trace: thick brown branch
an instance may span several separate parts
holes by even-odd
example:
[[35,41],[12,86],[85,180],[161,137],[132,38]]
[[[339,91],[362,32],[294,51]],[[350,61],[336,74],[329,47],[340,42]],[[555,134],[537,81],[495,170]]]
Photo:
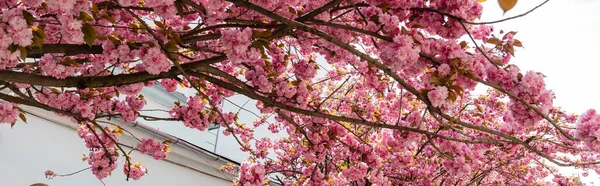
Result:
[[39,58],[48,53],[60,53],[69,56],[80,54],[102,54],[103,50],[102,45],[93,45],[91,46],[83,44],[44,44],[42,48],[36,47],[27,50],[27,57],[32,58]]
[[[59,79],[52,77],[21,72],[9,71],[0,71],[0,80],[8,82],[15,82],[41,86],[62,87],[72,87],[87,88],[100,87],[117,86],[130,84],[165,78],[170,78],[175,77],[181,74],[179,69],[172,68],[171,70],[155,75],[150,74],[146,72],[142,72],[130,74],[124,74],[104,76],[88,77],[70,77],[63,79]],[[191,70],[203,66],[205,66],[226,60],[226,56],[218,56],[180,65],[185,70]]]

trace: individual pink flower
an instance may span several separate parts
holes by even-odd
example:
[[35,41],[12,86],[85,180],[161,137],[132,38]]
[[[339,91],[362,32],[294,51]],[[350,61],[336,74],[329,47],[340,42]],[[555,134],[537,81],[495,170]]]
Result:
[[[59,20],[61,24],[61,32],[62,38],[65,42],[74,44],[78,44],[85,43],[83,39],[84,35],[81,29],[82,29],[82,21],[74,19],[73,19],[72,15],[68,14],[64,15],[62,15],[58,16]],[[63,6],[70,6],[68,5],[60,5]]]
[[244,29],[229,29],[221,30],[221,41],[224,46],[230,46],[225,48],[225,52],[228,58],[234,65],[239,63],[243,61],[249,62],[255,61],[260,58],[260,54],[256,48],[251,48],[249,47],[251,43],[252,39],[252,29],[248,28]]
[[394,71],[399,71],[409,66],[415,65],[419,57],[420,48],[416,47],[414,44],[413,38],[411,36],[403,35],[398,35],[393,38],[393,42],[389,42],[385,41],[380,42],[380,56],[382,60],[388,67]]
[[102,179],[110,175],[112,171],[114,171],[117,167],[118,166],[117,161],[117,156],[115,156],[115,152],[114,148],[109,148],[107,152],[102,149],[96,150],[89,153],[89,156],[88,163],[91,167],[92,172],[98,179]]
[[139,5],[137,4],[141,1],[139,0],[118,0],[118,3],[123,6],[134,6]]
[[300,61],[294,64],[293,66],[294,68],[294,72],[297,77],[303,80],[309,80],[313,78],[316,74],[317,71],[315,67],[317,65],[316,62],[312,61],[304,60],[300,60]]
[[145,53],[142,57],[143,64],[144,62],[145,69],[147,72],[154,75],[159,74],[162,72],[165,72],[169,70],[171,66],[171,63],[158,47],[152,47],[147,50],[146,55]]
[[241,185],[248,186],[258,186],[262,185],[265,178],[265,174],[266,172],[263,166],[258,163],[254,163],[246,161],[244,161],[241,165],[240,169],[239,182]]
[[595,140],[587,141],[583,142],[584,145],[594,151],[600,152],[600,138],[600,116],[595,109],[590,109],[580,116],[576,126],[575,136],[579,138],[595,138]]
[[166,5],[173,5],[174,3],[174,1],[170,0],[145,0],[144,2],[144,6],[147,7],[154,7]]
[[427,95],[429,100],[433,106],[438,107],[445,105],[445,104],[447,101],[448,93],[448,89],[444,86],[439,86],[435,88],[427,93]]
[[472,171],[471,170],[471,166],[464,157],[460,156],[459,157],[455,157],[452,159],[446,159],[442,160],[442,164],[445,169],[450,173],[454,175],[461,176],[467,174]]
[[139,180],[141,177],[145,175],[146,171],[147,171],[145,167],[142,166],[140,162],[136,162],[136,163],[130,165],[124,164],[123,170],[125,175],[135,180]]
[[126,99],[126,101],[130,107],[134,110],[138,111],[141,110],[146,103],[146,102],[143,97],[127,96]]
[[144,85],[143,81],[142,83],[137,83],[121,86],[117,87],[117,90],[121,93],[127,95],[135,95],[139,94],[144,86]]
[[447,64],[441,64],[438,68],[437,66],[437,71],[440,75],[445,76],[450,74],[451,70],[450,66]]
[[32,36],[32,31],[27,24],[25,19],[21,16],[13,16],[15,17],[11,17],[8,21],[8,34],[14,39],[12,39],[15,44],[19,45],[24,47],[30,45],[32,42],[33,34]]
[[474,26],[471,31],[472,36],[476,39],[483,40],[489,36],[493,31],[493,26],[487,25],[476,25],[478,26]]
[[35,7],[40,6],[42,4],[43,0],[22,0],[22,1],[26,6]]
[[52,179],[58,175],[59,174],[57,174],[54,172],[50,170],[46,170],[48,171],[45,171],[45,175],[47,179]]
[[63,79],[70,76],[74,75],[77,71],[77,68],[72,66],[66,66],[58,63],[64,59],[59,58],[56,58],[50,54],[45,54],[40,60],[39,64],[41,69],[43,70],[43,74],[55,77],[59,79]]
[[177,90],[177,85],[178,87],[179,83],[177,80],[171,79],[162,79],[160,82],[163,87],[169,92],[173,92]]
[[235,173],[236,171],[236,170],[233,164],[232,163],[228,163],[225,165],[221,166],[220,171],[228,173]]
[[75,0],[45,0],[45,2],[50,10],[58,10],[64,12],[69,12],[73,9],[75,4]]
[[18,105],[10,102],[4,101],[2,102],[0,102],[0,123],[15,123],[17,120],[18,115],[21,113],[18,108]]

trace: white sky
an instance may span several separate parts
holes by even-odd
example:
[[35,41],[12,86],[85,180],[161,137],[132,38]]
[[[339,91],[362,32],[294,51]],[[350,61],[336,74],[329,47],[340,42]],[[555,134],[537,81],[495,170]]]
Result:
[[[547,76],[546,83],[556,94],[555,105],[560,106],[571,112],[581,113],[590,108],[600,108],[600,97],[597,96],[600,89],[596,86],[597,70],[600,65],[599,53],[600,33],[600,1],[586,0],[552,0],[537,10],[523,17],[494,25],[497,32],[501,29],[505,31],[519,31],[514,37],[523,42],[524,48],[518,48],[512,61],[523,70],[533,70],[542,73]],[[504,15],[495,0],[488,0],[484,5],[482,20],[487,21],[495,20],[520,14],[543,2],[543,0],[520,0],[515,7]]]

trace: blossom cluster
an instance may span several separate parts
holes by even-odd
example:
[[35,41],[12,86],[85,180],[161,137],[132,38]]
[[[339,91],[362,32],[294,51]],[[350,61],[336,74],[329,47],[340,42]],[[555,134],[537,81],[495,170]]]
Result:
[[[284,185],[439,185],[443,182],[467,186],[472,179],[484,185],[503,185],[546,184],[546,176],[560,174],[546,169],[542,159],[553,160],[600,172],[600,165],[577,163],[597,161],[600,156],[600,116],[593,109],[579,116],[561,110],[553,105],[554,93],[548,89],[541,73],[521,70],[512,63],[516,47],[522,46],[515,32],[498,31],[488,24],[465,24],[479,21],[483,6],[476,0],[376,0],[354,1],[259,0],[245,1],[203,0],[5,0],[0,3],[0,70],[5,101],[0,102],[0,123],[13,123],[22,116],[16,103],[42,108],[80,124],[77,134],[91,151],[85,156],[94,176],[102,180],[116,169],[119,155],[127,157],[122,172],[136,181],[146,174],[146,168],[119,150],[119,137],[123,129],[96,123],[101,119],[118,119],[126,124],[145,119],[180,121],[187,127],[202,131],[214,124],[226,128],[221,132],[238,140],[240,150],[251,155],[239,168],[238,185],[264,185],[269,173],[280,174]],[[150,106],[142,94],[142,88],[159,85],[167,91],[197,91],[188,100],[174,103],[167,118],[148,116]],[[135,148],[157,160],[166,158],[170,150],[168,144],[144,137]],[[255,100],[256,110],[241,108],[238,114],[219,107],[239,94]],[[566,185],[573,179],[558,175],[553,181]],[[259,136],[254,132],[264,128],[279,135]],[[481,95],[474,95],[482,84],[492,89]],[[222,171],[234,173],[238,167],[222,166]],[[254,114],[258,118],[250,122],[241,122]],[[58,176],[50,171],[47,176]]]
[[18,115],[21,113],[18,108],[18,105],[13,103],[4,101],[5,102],[0,102],[0,123],[7,123],[12,124],[10,123],[15,123],[17,120]]
[[259,186],[263,184],[265,178],[265,174],[266,172],[264,168],[261,164],[244,161],[240,166],[240,176],[238,179],[239,185],[250,186]]
[[123,170],[125,175],[126,175],[134,180],[138,180],[143,176],[145,175],[146,171],[147,171],[145,167],[142,166],[140,162],[136,162],[136,163],[130,165],[124,164],[124,168]]
[[141,153],[148,154],[152,155],[154,159],[158,160],[163,159],[167,157],[169,147],[167,144],[161,143],[153,139],[149,138],[143,138],[142,141],[137,144],[137,148]]

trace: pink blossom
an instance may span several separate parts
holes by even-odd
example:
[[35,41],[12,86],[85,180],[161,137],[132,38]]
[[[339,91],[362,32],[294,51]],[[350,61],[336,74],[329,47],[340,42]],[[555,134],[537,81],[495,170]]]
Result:
[[[82,21],[73,19],[72,16],[67,14],[68,15],[61,15],[58,17],[61,24],[61,32],[62,38],[66,41],[64,42],[75,44],[80,44],[84,42],[83,37],[85,36],[84,35],[81,29],[82,29]],[[61,7],[64,5],[60,5]]]
[[113,148],[109,148],[107,152],[102,149],[96,150],[89,153],[89,156],[88,163],[91,167],[92,172],[98,179],[102,179],[110,175],[110,173],[116,169],[118,165],[117,164],[117,156],[115,156],[115,151]]
[[265,173],[266,173],[264,168],[263,166],[257,163],[253,163],[246,161],[244,161],[241,165],[240,169],[239,182],[241,185],[248,186],[259,186],[263,184],[263,180],[265,179]]
[[27,6],[33,7],[37,7],[37,6],[41,5],[41,4],[43,0],[22,0],[23,3]]
[[316,68],[315,68],[317,64],[313,61],[304,60],[300,60],[299,62],[293,65],[296,76],[304,80],[309,80],[313,78],[316,74]]
[[144,83],[133,83],[135,84],[126,85],[118,87],[117,88],[118,91],[123,94],[128,95],[135,95],[139,94],[144,86]]
[[123,6],[134,6],[138,4],[139,2],[139,0],[118,0],[118,3]]
[[256,60],[260,58],[260,54],[258,53],[257,49],[249,47],[251,43],[252,35],[252,29],[247,28],[242,30],[233,30],[229,29],[221,31],[221,41],[225,46],[231,46],[225,49],[228,59],[234,64],[238,64],[243,61],[249,61]]
[[474,27],[471,31],[472,36],[476,39],[483,40],[493,32],[493,27],[489,25],[477,25],[479,26],[474,26]]
[[448,93],[448,89],[444,86],[439,86],[435,88],[427,93],[428,98],[433,106],[438,107],[445,105],[447,101]]
[[77,70],[77,68],[72,66],[66,66],[58,63],[60,58],[56,58],[50,54],[45,54],[41,59],[39,63],[40,66],[43,71],[44,74],[47,75],[55,77],[59,79],[63,79],[69,76],[71,76],[75,74]]
[[0,123],[15,123],[17,120],[18,115],[21,113],[18,108],[18,105],[16,104],[4,101],[5,102],[0,102]]
[[21,46],[27,46],[31,44],[32,43],[32,39],[33,37],[31,28],[27,25],[26,21],[23,17],[19,16],[11,17],[8,21],[8,33],[12,36],[13,40],[14,43]]
[[140,152],[145,154],[149,154],[153,156],[153,158],[157,160],[166,158],[168,153],[168,145],[161,143],[150,138],[143,138],[141,142],[138,142],[137,147],[137,148]]
[[126,101],[131,108],[136,111],[141,110],[146,103],[143,97],[126,96]]
[[414,45],[412,37],[404,35],[398,35],[393,38],[393,42],[381,42],[380,47],[381,47],[380,51],[381,53],[380,55],[384,63],[388,65],[390,69],[396,71],[400,71],[403,67],[408,66],[414,65],[419,57],[420,49]]
[[142,58],[143,63],[144,61],[145,69],[146,71],[151,74],[158,74],[162,72],[165,72],[169,70],[171,66],[171,63],[161,51],[158,47],[152,47],[154,48],[149,48],[146,53]]
[[443,76],[449,75],[451,71],[450,66],[447,64],[441,64],[437,69],[438,73]]
[[129,177],[127,178],[131,178],[135,180],[139,180],[142,176],[144,176],[147,170],[145,170],[147,169],[140,164],[142,163],[137,162],[135,163],[130,165],[124,164],[123,170],[125,175]]
[[236,173],[236,170],[232,163],[228,163],[228,164],[221,166],[220,171],[228,173]]
[[163,87],[169,92],[173,92],[176,91],[179,84],[180,83],[176,80],[172,79],[162,79],[160,82]]
[[64,12],[69,12],[73,9],[75,4],[75,0],[45,0],[45,2],[50,10],[58,10]]

